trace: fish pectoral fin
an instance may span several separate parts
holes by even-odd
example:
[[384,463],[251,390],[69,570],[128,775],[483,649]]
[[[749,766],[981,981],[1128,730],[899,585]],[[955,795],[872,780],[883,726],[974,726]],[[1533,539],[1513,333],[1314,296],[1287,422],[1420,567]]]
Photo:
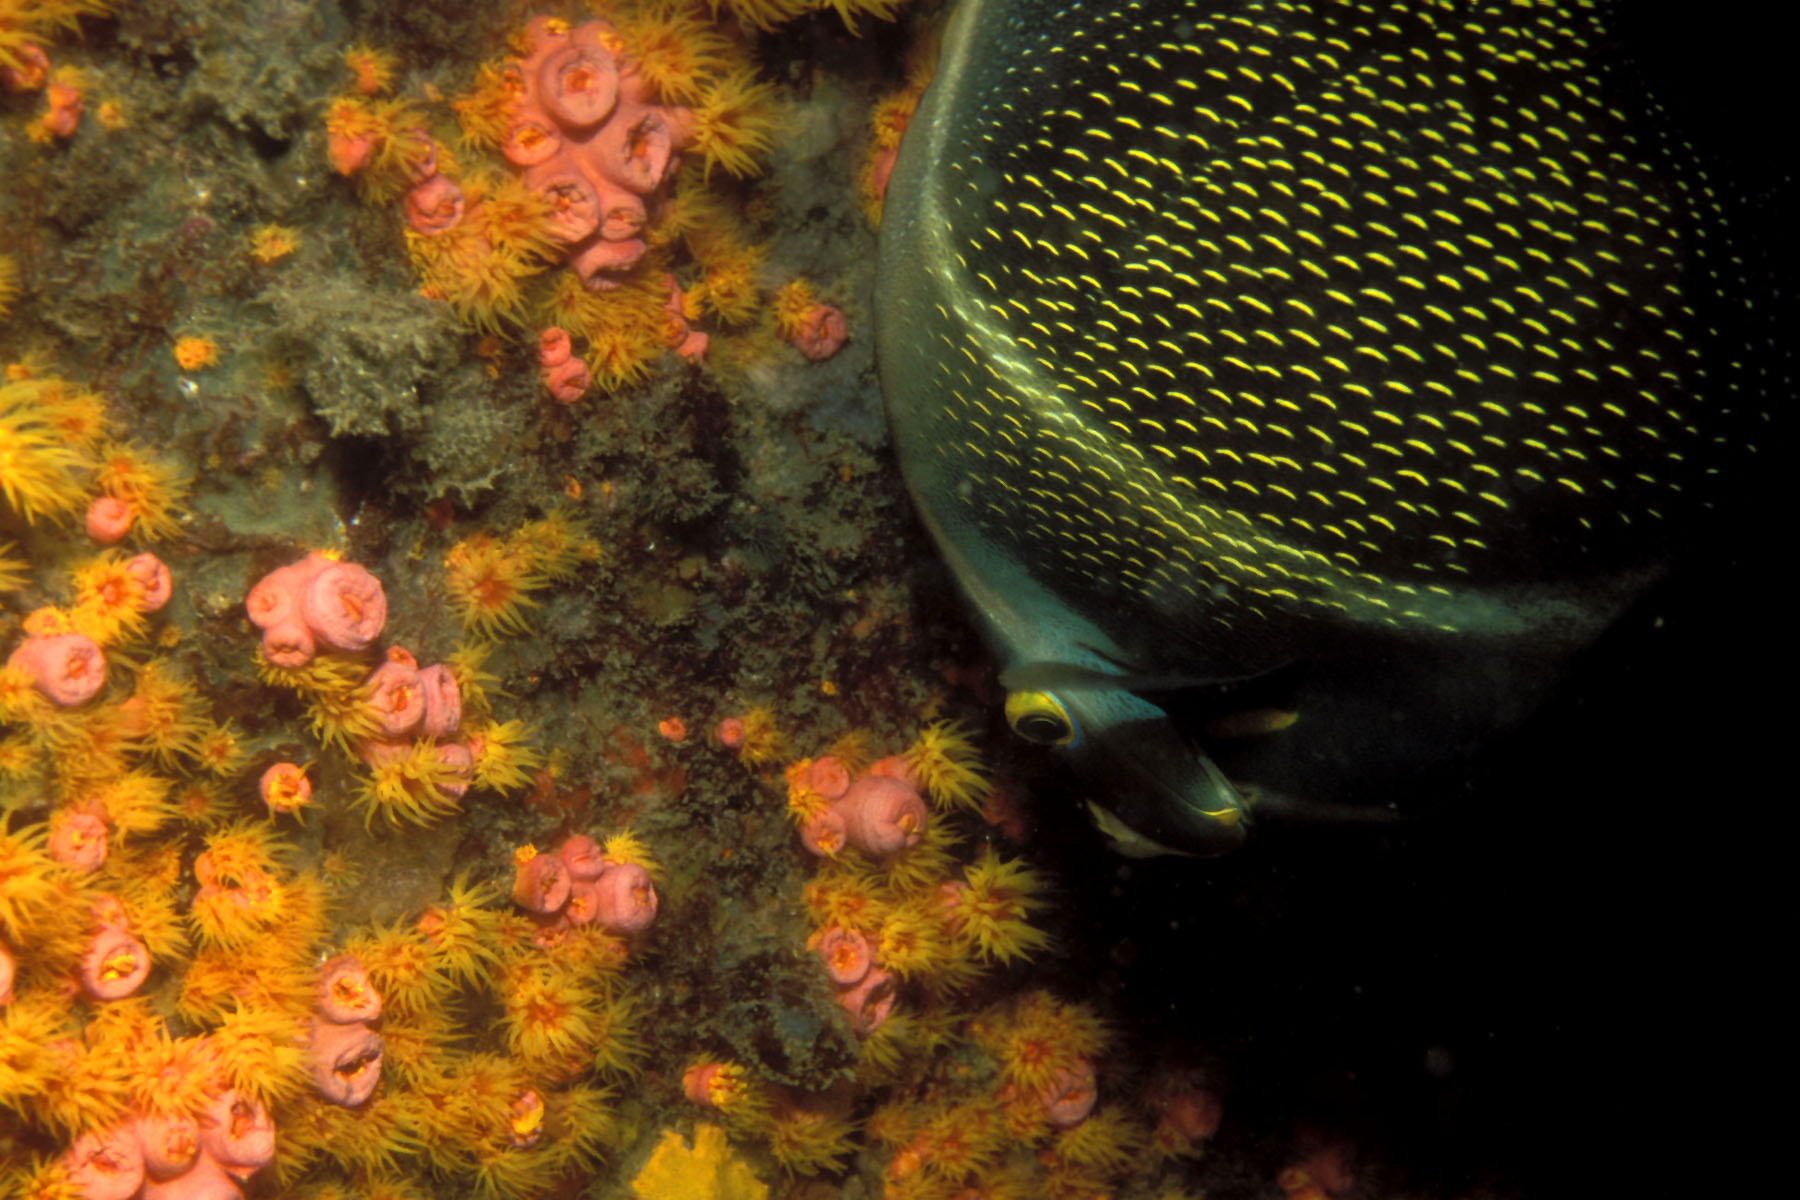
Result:
[[1135,688],[1133,693],[1164,710],[1173,726],[1194,745],[1200,746],[1211,740],[1233,740],[1279,732],[1293,725],[1299,716],[1299,699],[1308,666],[1297,659],[1256,675],[1165,689]]
[[1135,830],[1109,809],[1089,800],[1085,803],[1090,818],[1113,852],[1127,858],[1146,858],[1166,856],[1199,857],[1191,852],[1165,845]]
[[1202,731],[1206,740],[1235,740],[1278,733],[1292,726],[1299,718],[1299,711],[1292,709],[1258,708],[1220,715],[1206,722]]
[[1241,789],[1250,812],[1260,822],[1294,825],[1390,825],[1406,822],[1409,818],[1392,805],[1340,803],[1307,799],[1251,784]]

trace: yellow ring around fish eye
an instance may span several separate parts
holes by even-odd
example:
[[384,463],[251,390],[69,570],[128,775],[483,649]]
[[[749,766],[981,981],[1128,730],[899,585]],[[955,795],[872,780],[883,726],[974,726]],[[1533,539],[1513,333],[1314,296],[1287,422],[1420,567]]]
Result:
[[1040,745],[1067,746],[1078,743],[1079,729],[1062,703],[1052,693],[1037,691],[1009,692],[1005,702],[1005,714],[1010,727],[1020,737]]

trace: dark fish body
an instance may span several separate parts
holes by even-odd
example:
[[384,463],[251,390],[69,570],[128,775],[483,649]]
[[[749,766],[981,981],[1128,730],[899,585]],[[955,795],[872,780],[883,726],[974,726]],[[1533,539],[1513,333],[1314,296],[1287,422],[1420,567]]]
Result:
[[[1063,746],[1129,828],[1161,847],[1213,853],[1242,839],[1246,794],[1366,802],[1462,757],[1518,721],[1703,525],[1725,478],[1755,460],[1772,395],[1791,393],[1763,273],[1731,239],[1730,204],[1665,127],[1615,40],[1607,5],[1579,3],[1104,3],[963,0],[946,34],[937,73],[904,142],[883,218],[878,344],[895,445],[920,512],[1016,679],[1009,715],[1024,734]],[[1145,675],[1188,681],[1184,698],[1131,690]],[[1258,713],[1298,712],[1290,722],[1229,720],[1234,696]],[[1281,698],[1256,681],[1294,681]]]

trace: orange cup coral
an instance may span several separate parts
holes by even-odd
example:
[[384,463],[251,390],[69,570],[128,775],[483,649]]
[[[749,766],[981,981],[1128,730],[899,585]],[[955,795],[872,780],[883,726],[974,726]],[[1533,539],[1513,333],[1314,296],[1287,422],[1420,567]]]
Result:
[[648,872],[643,866],[635,863],[614,863],[609,865],[596,881],[596,920],[606,928],[622,933],[637,933],[648,927],[655,918],[659,905],[659,899]]
[[112,496],[100,496],[88,506],[84,521],[85,530],[93,540],[103,545],[112,545],[120,541],[129,533],[136,514],[129,502]]
[[73,633],[27,637],[9,657],[8,666],[21,669],[39,691],[52,702],[63,707],[77,706],[91,699],[103,686],[106,676],[106,660],[98,645],[85,635]]
[[94,871],[104,863],[108,854],[107,825],[93,813],[63,810],[53,816],[47,850],[53,859],[80,872]]
[[295,813],[311,800],[312,788],[301,767],[291,762],[278,762],[265,769],[259,780],[259,793],[271,813]]
[[122,926],[106,925],[93,936],[81,961],[80,982],[83,990],[94,999],[105,1000],[122,999],[135,993],[148,976],[151,966],[149,954],[143,943]]
[[386,597],[378,578],[358,564],[334,561],[316,552],[299,561],[277,569],[264,576],[248,592],[245,609],[251,622],[263,630],[264,655],[278,666],[297,667],[311,660],[319,643],[345,651],[360,651],[373,642],[386,624]]
[[524,860],[518,862],[512,893],[513,900],[521,907],[540,914],[552,914],[561,909],[569,901],[571,884],[569,869],[560,856],[555,854],[541,854],[533,852],[529,857],[517,856]]

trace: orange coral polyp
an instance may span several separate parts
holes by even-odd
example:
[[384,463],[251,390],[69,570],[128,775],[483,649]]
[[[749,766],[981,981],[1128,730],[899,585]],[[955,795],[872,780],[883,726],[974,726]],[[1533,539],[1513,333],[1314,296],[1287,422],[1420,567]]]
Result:
[[372,160],[385,133],[385,125],[365,101],[354,97],[342,97],[328,106],[325,117],[328,143],[328,155],[333,166],[340,174],[351,175],[363,170]]
[[446,579],[453,604],[460,613],[465,629],[488,636],[525,632],[524,609],[537,606],[530,594],[543,586],[543,579],[529,565],[525,558],[505,543],[486,535],[477,535],[453,546],[446,557]]
[[867,939],[857,932],[839,927],[833,927],[822,932],[819,938],[818,953],[832,982],[841,986],[854,985],[866,975],[872,963],[872,952]]
[[292,814],[305,806],[311,799],[312,789],[302,767],[290,762],[279,762],[266,769],[259,781],[259,793],[271,813]]
[[682,1080],[683,1092],[690,1101],[725,1111],[737,1110],[749,1096],[749,1084],[741,1067],[734,1063],[716,1062],[695,1063],[685,1071]]
[[184,371],[193,371],[216,365],[219,361],[219,347],[209,336],[183,336],[175,342],[172,352],[178,366]]
[[344,62],[353,74],[353,87],[359,94],[371,96],[384,92],[391,84],[396,64],[393,56],[369,47],[359,45],[350,47],[345,53]]

